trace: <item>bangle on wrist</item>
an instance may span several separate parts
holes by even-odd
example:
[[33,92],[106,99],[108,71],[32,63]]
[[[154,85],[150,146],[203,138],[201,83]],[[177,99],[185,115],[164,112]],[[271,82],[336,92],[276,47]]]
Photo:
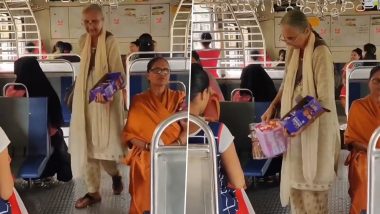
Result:
[[179,145],[183,145],[181,138],[177,138],[179,139],[177,140]]

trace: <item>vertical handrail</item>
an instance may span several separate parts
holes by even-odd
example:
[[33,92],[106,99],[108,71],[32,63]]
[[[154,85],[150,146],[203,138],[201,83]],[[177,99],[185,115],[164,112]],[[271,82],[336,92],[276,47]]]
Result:
[[375,171],[375,160],[380,158],[380,149],[376,148],[378,140],[380,139],[380,125],[373,133],[369,142],[367,153],[368,168],[368,172],[367,201],[367,214],[375,214],[374,206],[375,206],[377,198],[376,200],[375,195],[372,191],[379,191],[379,187],[376,189],[374,181],[376,176]]
[[[160,137],[168,126],[169,126],[173,123],[180,120],[185,119],[188,117],[188,112],[182,112],[173,115],[159,124],[155,130],[153,134],[151,146],[151,178],[150,176],[151,185],[150,183],[151,189],[151,205],[150,203],[151,209],[151,214],[160,214],[156,212],[157,206],[155,205],[159,203],[156,202],[157,199],[155,195],[155,188],[156,190],[155,182],[156,184],[155,179],[156,175],[155,170],[156,165],[155,162],[156,152],[159,148]],[[186,208],[186,194],[185,192],[184,199],[184,212]],[[186,168],[186,172],[187,174],[187,170]],[[186,159],[187,161],[187,156]],[[186,185],[186,180],[185,183]]]
[[[159,214],[155,212],[156,198],[154,192],[155,188],[155,184],[154,180],[155,178],[155,153],[159,148],[160,137],[167,127],[174,122],[184,119],[189,118],[189,121],[192,122],[201,128],[204,132],[209,143],[213,169],[212,168],[213,176],[213,187],[215,199],[214,202],[214,209],[216,214],[219,214],[218,195],[219,193],[217,183],[218,183],[217,176],[218,170],[216,154],[216,142],[213,134],[211,130],[204,120],[198,117],[192,115],[188,115],[188,112],[181,112],[173,115],[164,121],[159,124],[154,132],[152,140],[151,151],[151,214]],[[186,210],[186,201],[185,199],[184,208],[184,214]],[[186,167],[186,180],[187,178],[187,165]],[[187,185],[187,180],[185,182]],[[185,197],[186,200],[186,194]]]
[[215,138],[213,132],[205,121],[199,117],[193,116],[194,115],[189,115],[189,121],[194,123],[195,124],[203,130],[207,139],[208,140],[211,152],[210,151],[211,156],[213,169],[212,168],[213,176],[213,182],[214,198],[215,198],[214,202],[214,206],[215,214],[219,214],[219,203],[218,199],[219,194],[218,185],[218,172],[217,157],[216,152],[217,150]]

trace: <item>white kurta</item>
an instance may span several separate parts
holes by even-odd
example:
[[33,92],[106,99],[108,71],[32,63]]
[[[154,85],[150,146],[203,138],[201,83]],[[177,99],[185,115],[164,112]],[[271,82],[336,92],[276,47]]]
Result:
[[118,91],[113,97],[113,101],[104,104],[93,102],[89,104],[89,91],[103,75],[109,72],[122,72],[125,78],[124,68],[122,64],[117,42],[113,36],[106,37],[106,32],[103,32],[99,37],[96,51],[94,67],[91,68],[87,65],[82,63],[89,63],[91,56],[89,36],[81,36],[80,46],[83,48],[81,56],[81,70],[76,80],[75,90],[73,104],[73,110],[70,129],[70,153],[72,154],[73,174],[76,177],[81,176],[87,163],[87,158],[92,158],[102,160],[109,160],[120,161],[124,153],[122,145],[121,135],[124,123],[123,119],[124,115],[122,92]]
[[[325,191],[329,189],[334,181],[336,165],[338,158],[340,144],[339,139],[339,127],[335,104],[334,91],[334,75],[332,57],[327,47],[323,45],[313,48],[314,44],[314,37],[312,34],[304,53],[303,63],[299,66],[299,52],[294,49],[290,49],[287,59],[286,74],[284,89],[281,105],[281,109],[282,116],[293,107],[296,105],[296,98],[300,95],[303,97],[307,95],[316,97],[323,107],[327,108],[331,111],[323,114],[300,134],[292,138],[287,150],[283,157],[283,161],[281,179],[281,201],[283,206],[288,205],[290,194],[290,189],[293,188],[301,190],[318,191]],[[303,78],[300,85],[295,86],[296,74],[297,68],[301,69]]]

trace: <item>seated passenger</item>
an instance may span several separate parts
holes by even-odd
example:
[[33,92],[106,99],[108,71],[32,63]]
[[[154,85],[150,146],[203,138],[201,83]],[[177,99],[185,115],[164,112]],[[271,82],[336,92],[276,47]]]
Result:
[[64,42],[62,41],[57,41],[53,47],[52,52],[52,54],[59,54],[63,52],[62,50],[62,46]]
[[[129,112],[127,122],[124,128],[123,135],[123,143],[130,148],[127,158],[125,159],[125,163],[130,166],[130,185],[129,190],[131,197],[130,214],[139,214],[150,210],[150,164],[151,160],[150,147],[152,136],[158,124],[177,112],[182,110],[182,106],[185,101],[185,93],[181,91],[173,91],[168,88],[170,73],[170,69],[168,61],[164,58],[160,57],[156,57],[149,61],[147,68],[147,77],[150,87],[147,91],[137,95],[133,98]],[[187,137],[187,130],[176,123],[167,128],[161,137],[162,143],[166,145],[171,144],[185,144]]]
[[344,65],[343,69],[342,70],[342,83],[343,85],[341,89],[340,97],[341,101],[341,105],[345,108],[346,102],[346,75],[347,71],[352,69],[356,66],[358,66],[362,63],[357,63],[353,64],[352,62],[351,64],[349,63],[355,60],[363,60],[362,51],[360,48],[355,48],[357,49],[352,50],[351,55],[350,62]]
[[[253,209],[249,201],[243,199],[248,197],[242,197],[246,194],[244,190],[245,186],[244,174],[235,150],[234,141],[233,143],[234,138],[228,128],[224,124],[220,123],[210,122],[209,125],[213,132],[217,143],[218,174],[219,184],[218,184],[220,196],[219,207],[219,214],[248,213],[254,213]],[[197,116],[201,116],[203,115],[210,96],[210,91],[209,78],[206,72],[201,67],[196,64],[192,64],[191,73],[190,107],[189,108],[190,114]],[[190,123],[189,130],[189,143],[199,143],[199,137],[205,137],[203,131],[201,131],[197,125]]]
[[275,66],[278,67],[284,67],[285,65],[286,54],[286,50],[282,49],[280,49],[279,52],[279,57],[277,61],[282,62],[284,63],[279,63]]
[[[155,51],[155,42],[150,34],[146,33],[145,33],[141,35],[137,41],[138,41],[139,52],[151,52]],[[151,54],[139,54],[138,58],[151,58],[155,57],[155,54],[149,53]]]
[[[134,53],[137,52],[139,52],[139,41],[137,38],[137,40],[130,42],[129,48],[129,52],[128,52],[127,56],[129,56]],[[129,60],[132,61],[136,59],[137,57],[137,55],[135,55],[131,57],[130,56]]]
[[[29,92],[29,97],[48,97],[48,117],[49,131],[51,140],[51,144],[54,150],[42,174],[41,178],[53,177],[57,173],[57,180],[66,182],[71,180],[72,176],[70,156],[67,151],[68,149],[63,137],[63,133],[61,127],[63,124],[63,118],[61,106],[59,98],[57,94],[42,70],[36,58],[32,57],[23,57],[14,62],[14,72],[16,76],[15,82],[24,84]],[[6,92],[6,96],[25,96],[25,91],[23,87],[13,86],[9,86]]]
[[[366,43],[363,48],[365,52],[365,54],[363,58],[365,60],[377,60],[376,51],[376,47],[375,45],[371,43]],[[364,61],[363,66],[375,66],[379,63],[377,62],[365,62]]]
[[[354,101],[351,106],[348,117],[347,128],[345,132],[345,144],[349,145],[351,152],[347,158],[346,163],[349,167],[349,172],[348,176],[350,185],[349,192],[351,199],[351,205],[350,214],[359,214],[367,208],[367,176],[368,172],[367,159],[367,149],[370,138],[375,129],[380,126],[380,65],[371,70],[369,80],[369,88],[370,94],[364,98]],[[380,148],[380,140],[377,144],[377,148]]]
[[[219,101],[224,101],[224,97],[222,92],[216,80],[213,75],[205,70],[207,73],[209,77],[210,81],[210,86],[212,90],[208,104],[205,111],[205,115],[204,116],[210,121],[217,121],[219,120],[220,112],[220,106]],[[196,66],[200,66],[201,68],[200,59],[198,54],[196,51],[192,51],[192,63],[197,63],[192,65]]]
[[[70,62],[80,62],[80,57],[75,55],[67,55],[63,56],[60,56],[55,59],[64,59]],[[70,43],[64,42],[61,45],[61,53],[68,54],[70,54],[72,50],[72,45]]]
[[[244,68],[240,77],[241,81],[240,88],[245,88],[251,91],[254,98],[254,101],[259,102],[272,102],[276,96],[277,92],[273,81],[262,66],[259,64],[251,64]],[[258,56],[252,56],[253,61],[258,61]],[[256,51],[252,51],[252,55],[260,54]],[[241,91],[241,94],[243,95],[247,92]]]

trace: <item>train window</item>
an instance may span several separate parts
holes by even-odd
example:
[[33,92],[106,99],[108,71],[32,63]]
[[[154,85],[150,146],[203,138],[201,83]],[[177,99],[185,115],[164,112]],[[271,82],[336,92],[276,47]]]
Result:
[[[0,35],[1,40],[5,42],[1,42],[1,59],[4,60],[10,60],[9,56],[10,44],[7,40],[11,39],[10,38],[10,34],[6,31],[9,31],[10,26],[6,24],[2,24],[4,25],[0,25],[1,32]],[[5,23],[6,23],[10,20],[8,18],[5,14],[1,14],[0,18],[0,22]]]
[[[210,8],[199,6],[201,5],[194,5],[192,9],[193,9],[193,13],[198,14],[192,17],[193,22],[198,22],[203,24],[192,25],[193,35],[193,39],[200,40],[202,32],[208,32],[212,31],[212,28],[210,23],[206,23],[206,22],[210,22],[212,19],[210,12],[209,14]],[[200,42],[194,42],[193,45],[193,49],[197,50],[198,49],[202,49],[202,46]],[[212,44],[210,45],[214,45],[216,44]]]
[[[0,22],[2,23],[0,26],[1,31],[0,36],[2,42],[1,43],[1,60],[10,60],[14,59],[17,46],[16,44],[18,39],[23,39],[26,37],[25,36],[22,32],[23,27],[22,24],[22,19],[20,18],[13,18],[13,20],[8,16],[5,14],[1,14],[0,17]],[[19,42],[18,45],[19,52],[23,50],[25,46],[24,43]],[[16,30],[14,27],[15,24],[16,28]],[[14,21],[14,25],[13,24]],[[17,35],[17,39],[16,38]]]

